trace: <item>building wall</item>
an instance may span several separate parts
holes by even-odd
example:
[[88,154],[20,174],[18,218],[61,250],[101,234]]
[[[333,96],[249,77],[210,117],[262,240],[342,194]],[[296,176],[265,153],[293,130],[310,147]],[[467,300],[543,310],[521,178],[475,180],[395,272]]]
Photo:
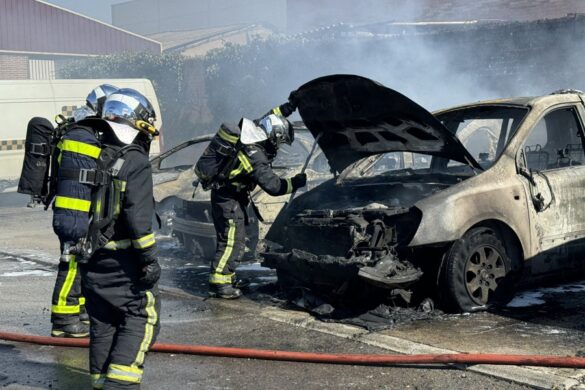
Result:
[[158,43],[143,37],[123,31],[117,28],[40,1],[32,0],[0,0],[0,51],[7,51],[85,55],[121,53],[125,51],[146,51],[160,53],[161,49]]
[[27,56],[12,55],[0,54],[0,80],[23,80],[29,78],[29,60]]
[[112,6],[112,19],[114,25],[129,31],[145,35],[171,31],[181,31],[239,24],[266,24],[279,31],[286,31],[286,0],[144,0],[134,0]]

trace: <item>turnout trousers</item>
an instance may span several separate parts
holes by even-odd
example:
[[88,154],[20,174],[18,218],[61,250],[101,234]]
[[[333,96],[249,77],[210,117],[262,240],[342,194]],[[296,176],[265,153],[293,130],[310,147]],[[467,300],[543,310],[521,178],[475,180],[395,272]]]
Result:
[[237,261],[241,260],[245,250],[245,242],[246,234],[245,230],[246,214],[245,208],[247,202],[245,198],[222,188],[222,189],[211,191],[212,216],[216,233],[217,243],[216,252],[211,264],[209,284],[231,284],[235,279],[235,273]]
[[145,357],[150,347],[156,340],[160,327],[159,315],[160,309],[158,286],[142,286],[138,280],[140,275],[138,262],[130,249],[113,251],[99,250],[88,263],[82,267],[83,292],[86,297],[86,306],[90,319],[90,372],[94,389],[139,389],[143,373]]
[[75,256],[71,255],[69,262],[59,262],[56,280],[52,295],[51,318],[51,322],[56,325],[67,325],[79,322],[80,313],[85,313],[85,299],[81,294],[81,277],[78,264],[75,259]]

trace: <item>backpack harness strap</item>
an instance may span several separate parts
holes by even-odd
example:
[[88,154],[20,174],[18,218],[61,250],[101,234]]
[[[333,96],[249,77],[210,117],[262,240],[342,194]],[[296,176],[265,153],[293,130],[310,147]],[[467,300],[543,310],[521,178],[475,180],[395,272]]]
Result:
[[111,174],[108,172],[103,170],[89,169],[69,169],[61,168],[59,171],[59,177],[60,179],[77,181],[82,184],[86,184],[94,186],[104,185],[108,184],[111,179]]
[[30,149],[29,149],[31,154],[42,156],[47,156],[51,154],[51,147],[49,144],[45,143],[33,143],[27,142],[26,145],[28,145]]

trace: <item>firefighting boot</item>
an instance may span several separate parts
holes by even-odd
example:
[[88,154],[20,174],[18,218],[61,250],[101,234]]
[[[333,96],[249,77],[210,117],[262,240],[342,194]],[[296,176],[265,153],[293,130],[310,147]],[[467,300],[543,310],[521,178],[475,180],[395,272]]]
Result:
[[423,274],[421,270],[413,266],[410,262],[398,260],[395,256],[387,256],[371,267],[362,267],[357,274],[362,278],[371,283],[380,287],[387,288],[399,288],[404,287],[418,280]]
[[81,322],[87,325],[90,325],[90,321],[89,316],[85,308],[85,306],[80,306],[80,311],[79,318]]
[[232,286],[237,289],[243,289],[247,288],[250,284],[251,283],[250,279],[244,278],[237,278],[234,273],[232,277]]
[[242,294],[241,290],[232,286],[231,284],[209,284],[209,296],[211,297],[227,299],[235,299],[239,298]]
[[53,325],[51,333],[51,337],[74,338],[82,338],[89,337],[89,326],[81,322],[73,324],[61,325]]

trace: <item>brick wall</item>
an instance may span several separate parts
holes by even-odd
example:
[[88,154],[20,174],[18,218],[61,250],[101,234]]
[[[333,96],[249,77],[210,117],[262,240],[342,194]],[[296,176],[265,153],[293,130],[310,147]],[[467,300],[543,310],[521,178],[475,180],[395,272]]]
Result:
[[24,56],[8,55],[0,54],[0,80],[21,80],[29,78],[29,66],[28,57]]

